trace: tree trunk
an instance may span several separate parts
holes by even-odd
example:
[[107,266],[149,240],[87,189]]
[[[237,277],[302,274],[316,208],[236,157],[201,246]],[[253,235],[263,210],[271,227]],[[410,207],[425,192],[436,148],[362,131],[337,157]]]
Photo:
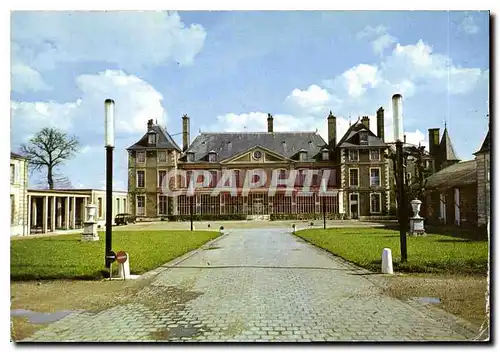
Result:
[[53,178],[52,167],[49,166],[47,172],[47,180],[49,187],[50,190],[54,189],[54,183]]

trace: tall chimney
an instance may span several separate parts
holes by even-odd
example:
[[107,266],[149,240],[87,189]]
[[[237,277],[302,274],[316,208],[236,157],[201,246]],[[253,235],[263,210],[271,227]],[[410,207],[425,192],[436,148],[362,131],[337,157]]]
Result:
[[190,129],[189,118],[185,113],[182,117],[183,131],[182,133],[183,137],[183,151],[186,151],[189,146],[190,142]]
[[273,132],[273,117],[269,112],[268,114],[267,120],[268,132],[271,133]]
[[147,123],[147,130],[149,131],[153,129],[153,119],[149,119]]
[[327,119],[328,125],[328,143],[330,147],[334,148],[336,145],[336,117],[332,114],[331,110]]
[[404,135],[403,126],[403,115],[402,98],[402,94],[394,94],[392,98],[393,117],[394,133],[394,140],[403,142],[403,133]]
[[377,137],[384,141],[385,136],[384,129],[384,111],[383,107],[380,107],[377,111]]
[[363,125],[364,124],[368,130],[369,128],[370,130],[370,121],[368,116],[363,116],[361,121]]
[[430,128],[429,130],[428,128],[429,148],[429,154],[434,157],[437,157],[438,148],[439,146],[440,132],[440,128]]

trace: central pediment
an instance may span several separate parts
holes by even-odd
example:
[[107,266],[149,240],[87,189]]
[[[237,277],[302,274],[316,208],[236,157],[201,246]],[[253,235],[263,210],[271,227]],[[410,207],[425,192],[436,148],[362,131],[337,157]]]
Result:
[[255,146],[251,148],[220,162],[223,164],[234,164],[251,163],[260,164],[265,163],[288,162],[292,160],[283,156],[279,154],[269,150],[261,146]]

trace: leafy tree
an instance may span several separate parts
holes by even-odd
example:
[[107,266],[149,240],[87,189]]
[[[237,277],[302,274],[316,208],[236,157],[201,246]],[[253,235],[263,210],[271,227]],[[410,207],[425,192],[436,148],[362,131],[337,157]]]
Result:
[[79,142],[76,136],[69,136],[65,133],[54,128],[43,128],[30,139],[28,144],[22,144],[20,150],[22,155],[27,158],[30,169],[34,171],[41,171],[46,168],[46,183],[49,189],[54,189],[54,185],[57,185],[57,181],[61,176],[55,174],[56,168],[61,165],[66,161],[74,157],[79,147]]

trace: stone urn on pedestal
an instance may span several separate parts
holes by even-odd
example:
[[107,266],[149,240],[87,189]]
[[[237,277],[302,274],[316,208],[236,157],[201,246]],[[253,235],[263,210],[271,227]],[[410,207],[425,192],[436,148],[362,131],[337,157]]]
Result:
[[84,222],[84,230],[81,236],[81,241],[98,241],[99,237],[97,231],[97,222],[95,218],[97,211],[97,206],[93,204],[89,204],[86,206],[87,214],[87,218]]
[[410,219],[410,235],[421,235],[425,234],[424,223],[424,218],[419,215],[420,208],[422,203],[423,202],[417,199],[415,199],[411,201],[412,211],[413,209],[414,214]]

